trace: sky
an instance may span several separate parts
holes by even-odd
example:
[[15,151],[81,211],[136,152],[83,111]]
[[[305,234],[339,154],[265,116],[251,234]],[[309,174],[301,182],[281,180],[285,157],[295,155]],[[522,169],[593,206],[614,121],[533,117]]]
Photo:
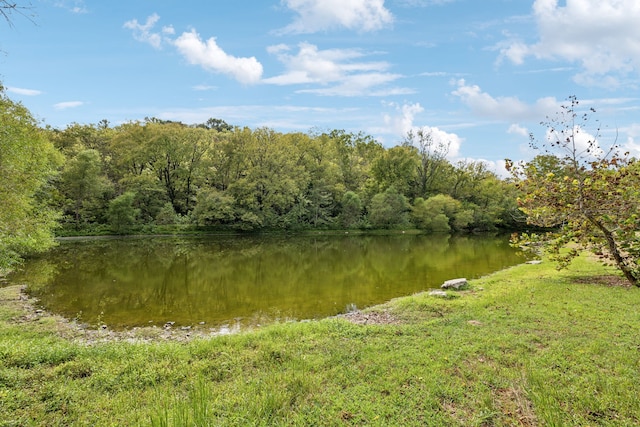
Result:
[[321,132],[337,129],[368,134],[388,148],[401,143],[409,131],[422,129],[449,146],[448,157],[451,161],[482,160],[498,173],[504,173],[504,159],[527,160],[539,153],[529,146],[529,133],[543,142],[547,129],[539,124],[555,114],[570,96],[576,96],[583,107],[596,109],[593,128],[580,129],[586,135],[597,135],[602,146],[615,141],[636,156],[640,153],[640,0],[187,0],[180,2],[165,0],[17,0],[25,15],[11,14],[11,25],[0,21],[0,81],[11,99],[22,102],[42,124],[62,129],[72,123],[95,124],[106,118],[113,126],[150,117],[196,125],[215,117],[235,126],[266,127],[282,132]]

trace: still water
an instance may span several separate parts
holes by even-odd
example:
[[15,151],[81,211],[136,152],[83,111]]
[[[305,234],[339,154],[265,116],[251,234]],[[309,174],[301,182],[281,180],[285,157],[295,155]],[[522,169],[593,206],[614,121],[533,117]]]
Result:
[[253,325],[277,320],[318,318],[338,314],[354,307],[361,308],[439,286],[446,280],[460,277],[475,278],[524,261],[509,245],[506,236],[391,235],[361,236],[265,236],[151,237],[66,241],[54,250],[25,264],[23,270],[10,279],[16,283],[27,283],[29,291],[48,310],[93,325],[104,323],[115,329],[175,322],[176,326],[205,324],[212,327],[227,325]]

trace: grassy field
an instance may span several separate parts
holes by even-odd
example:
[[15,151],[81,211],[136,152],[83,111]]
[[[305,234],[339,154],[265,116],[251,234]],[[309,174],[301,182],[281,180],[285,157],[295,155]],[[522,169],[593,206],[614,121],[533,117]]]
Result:
[[181,342],[90,342],[70,331],[70,326],[49,315],[34,315],[15,287],[0,289],[0,426],[136,425],[147,426],[509,426],[627,426],[640,425],[640,290],[614,285],[613,272],[582,256],[570,270],[557,272],[552,264],[521,265],[470,282],[470,288],[444,299],[420,294],[392,301],[353,317],[274,325],[242,334]]

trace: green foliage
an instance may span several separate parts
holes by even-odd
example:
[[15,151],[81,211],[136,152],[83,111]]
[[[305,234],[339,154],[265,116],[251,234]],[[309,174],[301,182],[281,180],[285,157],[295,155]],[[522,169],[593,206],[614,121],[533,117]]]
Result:
[[630,283],[640,287],[640,246],[637,241],[640,224],[637,213],[640,209],[640,165],[633,159],[617,155],[614,146],[606,153],[600,145],[599,131],[593,136],[589,136],[584,129],[589,119],[589,113],[579,114],[577,98],[572,97],[569,104],[554,118],[547,123],[552,138],[549,143],[559,154],[554,158],[547,155],[535,159],[531,164],[512,166],[512,172],[523,195],[519,200],[521,208],[527,215],[529,223],[539,227],[556,229],[551,233],[524,236],[523,244],[541,243],[562,268],[566,266],[579,254],[578,249],[589,249],[595,252],[606,262],[610,262],[620,269]]
[[111,190],[112,185],[103,171],[102,159],[100,153],[94,149],[83,149],[72,158],[67,161],[61,174],[60,187],[62,193],[68,200],[66,211],[72,214],[76,229],[80,227],[81,223],[95,222],[100,221],[101,214],[105,211],[105,194]]
[[232,197],[212,188],[203,188],[198,192],[196,205],[193,211],[192,216],[197,224],[203,226],[215,226],[233,224],[235,221],[234,200]]
[[410,209],[410,205],[404,196],[397,191],[394,186],[388,188],[385,192],[377,194],[373,197],[369,211],[369,220],[372,226],[376,228],[388,228],[405,227],[409,225],[408,213]]
[[467,210],[463,210],[463,203],[447,195],[435,195],[426,200],[419,198],[415,200],[412,212],[412,217],[417,227],[431,231],[438,232],[446,232],[452,229],[458,231],[462,230],[471,223],[471,212]]
[[449,142],[435,141],[430,130],[419,129],[416,131],[409,131],[402,145],[417,151],[419,159],[416,172],[415,187],[414,191],[417,197],[427,197],[445,190],[441,185],[444,181],[442,178],[449,164],[446,160],[446,156],[449,150]]
[[380,155],[372,165],[371,169],[371,173],[377,184],[378,191],[382,192],[393,186],[402,194],[407,193],[412,183],[416,178],[418,169],[419,161],[415,148],[406,146],[397,146],[389,149]]
[[155,218],[155,223],[158,225],[167,225],[176,224],[179,222],[179,218],[175,211],[171,202],[166,202],[164,206],[159,211]]
[[150,171],[146,171],[141,174],[128,175],[119,180],[119,187],[125,192],[130,192],[135,193],[134,206],[140,211],[139,218],[142,223],[151,223],[159,214],[163,207],[168,201],[165,190],[157,178],[150,172]]
[[0,273],[19,262],[24,255],[45,250],[54,245],[53,232],[59,213],[51,207],[50,200],[54,195],[52,180],[62,159],[37,125],[35,120],[24,106],[9,99],[0,84],[0,200],[2,204],[0,211]]
[[347,228],[355,227],[361,222],[363,210],[362,202],[357,194],[353,191],[349,191],[344,194],[341,203],[342,207],[340,217],[340,223],[342,227]]
[[[507,225],[506,216],[516,197],[508,190],[512,185],[499,180],[481,162],[453,166],[446,161],[447,144],[435,142],[428,131],[409,133],[402,145],[387,149],[368,135],[337,130],[321,133],[280,133],[268,128],[251,129],[230,126],[220,119],[212,119],[203,124],[188,126],[178,122],[149,118],[141,122],[127,123],[111,128],[106,120],[94,125],[72,124],[61,130],[47,128],[45,132],[67,159],[64,169],[49,196],[64,212],[63,233],[68,234],[107,232],[110,227],[109,206],[112,199],[128,192],[134,193],[133,208],[139,210],[136,220],[141,232],[152,231],[152,225],[187,224],[244,230],[279,229],[285,230],[352,228],[409,226],[406,207],[387,212],[374,197],[392,187],[409,202],[439,195],[447,195],[463,204],[456,214],[445,213],[451,230],[486,230]],[[443,218],[429,219],[423,216],[423,222],[436,221],[438,230],[445,230]]]
[[107,213],[107,218],[113,232],[117,234],[127,234],[135,224],[141,210],[134,208],[134,200],[136,196],[134,192],[127,192],[110,201]]

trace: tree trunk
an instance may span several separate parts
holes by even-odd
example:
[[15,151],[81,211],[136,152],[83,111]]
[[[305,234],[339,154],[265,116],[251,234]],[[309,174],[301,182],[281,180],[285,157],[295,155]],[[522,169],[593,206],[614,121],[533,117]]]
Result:
[[587,215],[587,219],[599,229],[603,234],[607,243],[608,248],[616,264],[630,284],[637,287],[640,287],[640,282],[633,274],[633,273],[625,261],[625,259],[620,252],[612,232],[601,222],[589,215]]

